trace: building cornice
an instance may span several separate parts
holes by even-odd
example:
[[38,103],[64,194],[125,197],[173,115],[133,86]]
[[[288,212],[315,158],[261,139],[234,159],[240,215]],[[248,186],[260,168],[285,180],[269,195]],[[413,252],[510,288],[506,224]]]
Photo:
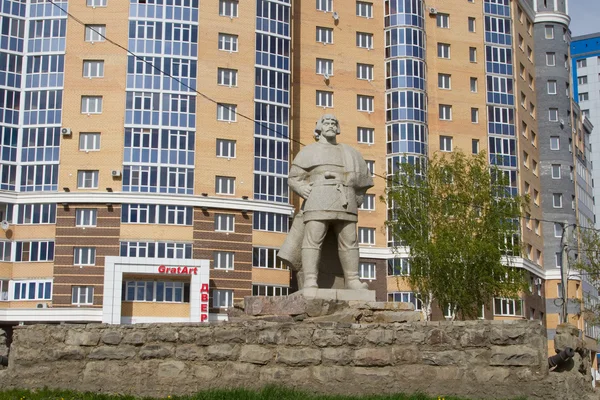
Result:
[[52,203],[67,204],[99,204],[103,203],[110,204],[148,204],[205,207],[213,209],[248,210],[247,211],[269,212],[292,215],[294,210],[293,205],[282,204],[246,199],[205,196],[198,196],[167,194],[110,192],[37,192],[31,193],[0,191],[0,202],[20,204]]
[[570,17],[566,14],[558,12],[538,12],[535,16],[535,23],[549,23],[547,22],[563,24],[568,27],[570,23]]
[[535,20],[536,14],[533,8],[524,0],[518,0],[518,4],[528,17],[533,21]]
[[35,308],[35,303],[31,308],[14,308],[0,309],[0,321],[7,322],[94,322],[102,322],[102,308],[73,307],[49,308]]

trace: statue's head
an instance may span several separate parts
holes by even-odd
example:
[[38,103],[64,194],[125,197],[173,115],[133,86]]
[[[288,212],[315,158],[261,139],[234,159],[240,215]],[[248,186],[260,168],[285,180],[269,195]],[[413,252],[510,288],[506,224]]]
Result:
[[332,114],[325,114],[317,121],[314,133],[315,135],[315,140],[319,140],[319,139],[324,128],[324,123],[327,122],[333,122],[336,135],[340,134],[339,120]]

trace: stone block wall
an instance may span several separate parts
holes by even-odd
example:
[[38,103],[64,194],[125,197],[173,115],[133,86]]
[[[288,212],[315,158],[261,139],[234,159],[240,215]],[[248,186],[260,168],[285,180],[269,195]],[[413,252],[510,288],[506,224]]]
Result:
[[87,325],[37,325],[15,328],[8,368],[0,372],[0,387],[38,388],[42,387],[65,388],[82,391],[111,392],[156,396],[193,393],[204,389],[237,387],[258,388],[272,383],[321,393],[359,394],[425,391],[433,395],[457,395],[478,398],[506,398],[526,395],[530,399],[583,399],[586,391],[580,387],[575,397],[561,389],[563,385],[552,379],[548,370],[545,329],[534,321],[505,322],[493,321],[393,323],[388,324],[300,323],[280,323],[261,321],[248,321],[209,325],[137,325],[133,326]]

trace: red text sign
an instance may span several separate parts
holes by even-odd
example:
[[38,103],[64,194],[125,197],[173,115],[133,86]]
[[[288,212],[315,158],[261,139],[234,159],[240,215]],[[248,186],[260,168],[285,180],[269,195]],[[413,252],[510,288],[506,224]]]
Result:
[[189,267],[185,266],[171,267],[167,267],[161,264],[158,268],[158,272],[164,274],[168,274],[191,275],[197,275],[198,271],[198,267]]

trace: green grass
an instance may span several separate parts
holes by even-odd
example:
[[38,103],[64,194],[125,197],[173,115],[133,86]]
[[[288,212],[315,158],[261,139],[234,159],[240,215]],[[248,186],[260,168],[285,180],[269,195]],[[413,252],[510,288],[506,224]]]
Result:
[[[333,396],[317,395],[276,387],[268,387],[260,391],[253,391],[240,389],[228,390],[211,390],[188,396],[171,396],[160,398],[164,400],[436,400],[440,399],[449,400],[464,400],[457,397],[448,396],[432,397],[421,394],[409,395],[398,394],[392,395],[366,396]],[[132,396],[89,393],[79,393],[70,391],[44,390],[35,391],[15,390],[0,392],[0,400],[141,400],[142,398]],[[148,400],[151,398],[143,398]]]

